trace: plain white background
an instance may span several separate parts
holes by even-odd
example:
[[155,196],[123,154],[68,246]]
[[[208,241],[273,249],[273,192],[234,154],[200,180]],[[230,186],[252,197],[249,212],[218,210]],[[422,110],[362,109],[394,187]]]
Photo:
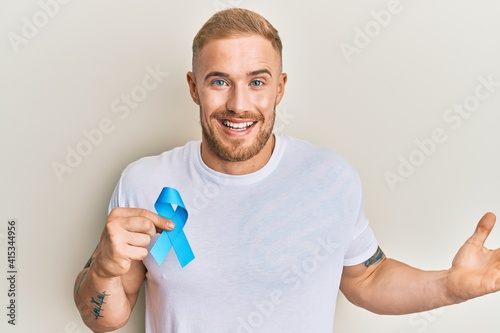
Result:
[[[290,75],[286,95],[278,109],[277,132],[293,135],[338,150],[356,166],[364,185],[366,213],[384,251],[390,256],[425,269],[448,268],[457,249],[472,232],[478,219],[488,210],[500,214],[500,85],[499,3],[493,0],[463,1],[397,0],[389,1],[288,1],[282,0],[158,1],[2,1],[0,7],[1,37],[0,80],[1,140],[0,251],[0,331],[5,332],[87,332],[72,301],[73,280],[96,246],[107,215],[108,200],[121,171],[130,162],[200,138],[197,109],[189,97],[184,75],[190,68],[192,38],[208,17],[222,7],[239,6],[258,11],[279,29],[284,43],[284,70]],[[406,316],[378,316],[356,308],[340,297],[335,324],[337,333],[378,332],[390,333],[497,332],[499,295],[492,295],[429,313]],[[18,219],[18,249],[17,326],[7,325],[6,230],[8,218]],[[141,300],[124,332],[143,332],[143,304]],[[488,241],[489,247],[500,247],[500,231],[495,230]],[[151,70],[161,74],[145,88],[143,81]],[[432,133],[438,133],[438,143],[429,143]],[[128,106],[122,99],[123,95],[133,96]],[[80,157],[67,157],[73,149]],[[100,125],[107,133],[95,134]],[[84,133],[94,133],[92,143]],[[480,80],[493,82],[487,88]],[[392,184],[386,178],[391,172]]]

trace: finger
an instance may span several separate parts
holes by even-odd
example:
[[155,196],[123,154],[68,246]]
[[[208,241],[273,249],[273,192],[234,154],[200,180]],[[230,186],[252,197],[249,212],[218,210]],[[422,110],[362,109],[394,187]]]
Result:
[[129,217],[122,221],[122,227],[127,231],[133,233],[139,233],[146,234],[152,237],[156,234],[156,228],[151,220],[144,217],[138,216]]
[[[171,230],[175,227],[174,223],[170,220],[162,217],[146,209],[136,208],[115,208],[110,212],[110,217],[143,217],[152,222],[157,231],[166,230]],[[143,224],[140,224],[139,227],[143,227]]]
[[142,260],[147,256],[148,252],[147,248],[138,246],[128,246],[127,251],[127,253],[126,257],[130,260]]
[[161,232],[163,230],[170,230],[174,229],[175,226],[173,221],[169,219],[167,219],[161,216],[146,210],[142,213],[146,215],[142,215],[147,218],[153,223],[155,227],[157,232]]
[[152,236],[144,233],[128,232],[126,236],[126,238],[125,242],[128,244],[132,246],[139,247],[147,247],[151,241]]
[[478,223],[474,233],[471,238],[471,241],[475,244],[483,247],[486,240],[491,232],[493,228],[495,223],[496,217],[493,213],[486,213],[481,219]]
[[138,208],[114,207],[116,208],[113,208],[110,214],[111,216],[116,217],[128,217],[141,216],[145,216],[149,213],[154,214],[154,213],[146,209]]

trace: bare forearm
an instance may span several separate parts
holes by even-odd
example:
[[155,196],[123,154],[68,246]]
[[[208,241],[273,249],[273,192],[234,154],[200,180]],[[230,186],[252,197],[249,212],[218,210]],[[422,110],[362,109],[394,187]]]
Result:
[[358,281],[354,284],[346,287],[346,295],[351,302],[373,312],[381,314],[405,314],[425,311],[452,304],[458,302],[450,297],[447,288],[448,271],[425,271],[414,268],[392,259],[384,259],[372,273],[368,278]]
[[126,324],[135,305],[142,285],[145,279],[146,269],[142,261],[148,253],[148,247],[152,237],[160,230],[172,230],[174,226],[173,222],[147,210],[138,208],[114,208],[109,215],[99,242],[91,258],[80,273],[75,282],[75,301],[85,323],[95,332],[106,332],[114,330]]
[[86,325],[95,332],[108,332],[117,329],[126,323],[131,313],[131,305],[124,290],[120,277],[108,278],[100,278],[92,268],[85,268],[77,277],[75,285],[75,302],[82,317]]

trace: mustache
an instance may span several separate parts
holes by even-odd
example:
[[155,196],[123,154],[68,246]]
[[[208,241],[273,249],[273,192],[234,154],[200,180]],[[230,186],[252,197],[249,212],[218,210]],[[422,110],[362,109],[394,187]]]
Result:
[[259,113],[249,113],[251,112],[238,113],[231,111],[218,111],[220,112],[215,112],[210,115],[210,118],[219,120],[222,119],[239,119],[251,121],[263,121],[264,117]]

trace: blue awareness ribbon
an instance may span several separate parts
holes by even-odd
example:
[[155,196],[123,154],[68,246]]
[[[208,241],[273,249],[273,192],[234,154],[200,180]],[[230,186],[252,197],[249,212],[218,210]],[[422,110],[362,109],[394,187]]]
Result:
[[[168,187],[164,187],[161,192],[154,206],[158,214],[163,217],[172,220],[175,224],[174,229],[169,231],[163,230],[150,252],[153,257],[160,266],[169,252],[173,247],[181,267],[184,267],[195,258],[186,236],[183,230],[188,217],[188,213],[180,195],[176,189]],[[173,205],[176,205],[175,210]]]

